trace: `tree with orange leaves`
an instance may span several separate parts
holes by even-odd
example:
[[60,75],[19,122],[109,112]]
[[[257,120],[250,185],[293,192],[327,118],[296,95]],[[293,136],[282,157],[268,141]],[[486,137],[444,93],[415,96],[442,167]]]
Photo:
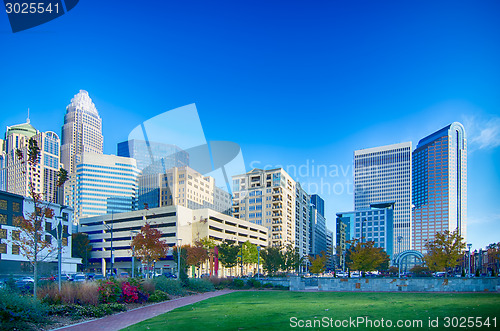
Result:
[[131,247],[134,251],[135,256],[144,264],[148,267],[152,266],[154,262],[166,256],[168,250],[168,246],[166,242],[161,239],[161,233],[158,229],[154,228],[148,223],[146,222],[144,226],[142,226],[141,231],[132,239]]

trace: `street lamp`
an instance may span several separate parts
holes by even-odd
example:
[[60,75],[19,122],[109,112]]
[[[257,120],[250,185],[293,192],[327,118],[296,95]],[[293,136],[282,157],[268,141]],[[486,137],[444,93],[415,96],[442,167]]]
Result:
[[136,230],[132,230],[130,231],[131,239],[132,257],[132,278],[136,277],[135,276],[135,246],[133,245],[132,244],[134,234],[137,235],[138,233],[138,231]]
[[470,277],[471,269],[471,249],[472,245],[470,242],[468,245],[467,243],[468,253],[468,265],[469,263],[468,270],[468,277]]
[[402,261],[400,257],[401,251],[401,243],[403,238],[402,236],[398,236],[397,238],[398,246],[398,278],[401,278],[401,265]]
[[113,215],[114,215],[112,210],[112,213],[111,226],[107,225],[105,222],[105,220],[103,220],[103,226],[108,230],[110,230],[110,240],[111,238],[110,246],[111,254],[110,258],[111,268],[111,276],[113,276],[113,264],[114,260],[113,251],[113,219],[114,221]]
[[177,238],[178,247],[177,248],[178,261],[177,268],[177,279],[180,280],[180,262],[181,250],[182,240],[181,238]]
[[257,245],[258,257],[258,266],[257,275],[257,279],[260,280],[260,249],[261,249],[260,245]]

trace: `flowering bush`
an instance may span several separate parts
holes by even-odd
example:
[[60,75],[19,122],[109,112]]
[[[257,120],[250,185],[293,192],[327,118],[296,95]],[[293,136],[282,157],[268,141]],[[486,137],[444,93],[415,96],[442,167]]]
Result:
[[121,297],[122,291],[119,286],[117,282],[113,279],[101,283],[98,288],[99,298],[99,302],[104,303],[115,303],[119,301]]
[[132,285],[128,282],[123,282],[121,286],[122,292],[122,299],[126,302],[128,303],[137,302],[139,298],[138,293],[138,287]]

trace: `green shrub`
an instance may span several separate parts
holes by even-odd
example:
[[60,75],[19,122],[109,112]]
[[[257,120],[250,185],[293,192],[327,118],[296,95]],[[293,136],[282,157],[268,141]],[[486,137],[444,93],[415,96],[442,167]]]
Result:
[[240,289],[244,287],[245,287],[245,282],[243,280],[239,279],[234,279],[231,286],[233,288]]
[[6,290],[0,290],[0,329],[5,330],[17,329],[18,330],[30,328],[27,323],[42,323],[46,321],[49,310],[47,306],[43,304],[39,301],[29,296],[20,296],[19,294]]
[[183,288],[182,283],[177,280],[173,279],[169,279],[165,277],[158,277],[151,280],[154,284],[156,290],[159,290],[165,292],[170,295],[177,296],[185,296],[187,293],[186,289]]
[[264,283],[262,286],[265,288],[273,288],[273,284],[271,283]]
[[193,291],[198,292],[208,292],[213,291],[215,290],[214,286],[209,280],[203,279],[189,279],[188,288]]
[[255,279],[251,279],[251,278],[247,280],[247,285],[250,287],[258,288],[262,287],[262,283],[259,281]]
[[50,314],[54,315],[63,316],[69,316],[75,319],[86,317],[90,317],[99,318],[108,315],[112,314],[116,312],[126,311],[126,308],[124,304],[114,303],[109,304],[100,304],[96,306],[90,305],[53,305],[50,310]]
[[232,281],[232,280],[227,278],[223,278],[211,277],[209,280],[213,285],[216,290],[220,290],[222,289],[231,287]]
[[168,294],[162,291],[158,290],[157,290],[152,294],[150,295],[148,301],[151,302],[159,302],[169,300]]

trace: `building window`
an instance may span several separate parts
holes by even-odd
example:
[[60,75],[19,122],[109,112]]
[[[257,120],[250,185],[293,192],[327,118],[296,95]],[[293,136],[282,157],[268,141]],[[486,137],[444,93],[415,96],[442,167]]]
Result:
[[19,241],[20,239],[20,231],[12,231],[12,240],[14,240]]
[[0,254],[6,254],[7,252],[7,244],[0,244]]
[[7,222],[7,215],[1,214],[0,215],[0,224],[5,224],[6,226]]
[[5,229],[0,229],[0,239],[7,239],[7,230]]
[[19,255],[20,248],[19,245],[12,245],[12,254],[15,255]]
[[7,210],[7,201],[2,199],[1,201],[0,199],[0,209],[3,210]]
[[20,203],[16,202],[13,202],[13,212],[20,212]]

